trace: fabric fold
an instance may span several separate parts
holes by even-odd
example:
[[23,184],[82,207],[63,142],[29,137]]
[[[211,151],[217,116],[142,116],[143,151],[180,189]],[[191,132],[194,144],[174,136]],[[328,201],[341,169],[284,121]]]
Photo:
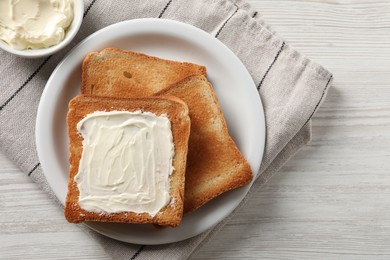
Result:
[[96,233],[85,226],[81,226],[91,237],[100,243],[110,257],[114,259],[184,259],[190,256],[217,233],[252,196],[285,162],[310,140],[311,132],[311,119],[325,97],[333,78],[330,72],[318,64],[308,59],[294,49],[265,23],[260,14],[256,11],[244,0],[203,0],[197,1],[187,0],[127,1],[121,0],[115,1],[85,0],[85,16],[80,31],[69,47],[62,51],[47,58],[28,60],[0,51],[0,72],[1,76],[0,91],[0,148],[10,158],[45,191],[52,197],[56,199],[44,177],[36,151],[35,140],[35,121],[40,98],[46,82],[57,65],[75,45],[96,31],[109,25],[125,20],[150,17],[176,20],[193,25],[209,33],[221,41],[234,52],[247,68],[255,83],[263,103],[266,122],[266,143],[263,160],[257,179],[244,200],[232,214],[212,229],[195,237],[175,243],[157,246],[133,245],[113,240]]

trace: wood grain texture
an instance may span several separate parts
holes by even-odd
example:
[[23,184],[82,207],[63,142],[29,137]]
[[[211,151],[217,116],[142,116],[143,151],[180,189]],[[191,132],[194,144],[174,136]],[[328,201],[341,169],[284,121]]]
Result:
[[390,259],[390,73],[390,1],[252,1],[251,3],[267,22],[295,48],[326,67],[334,73],[334,82],[326,100],[313,119],[313,141],[284,166],[280,173],[273,177],[215,238],[194,255],[193,259]]
[[32,259],[108,259],[103,250],[80,229],[74,225],[68,224],[64,218],[62,209],[50,198],[42,191],[37,186],[32,180],[23,173],[8,159],[1,152],[0,160],[0,259],[23,259],[27,258]]
[[[275,30],[295,48],[326,67],[334,73],[334,82],[326,100],[313,119],[313,141],[287,163],[279,173],[263,186],[226,227],[193,256],[192,260],[205,259],[390,259],[390,66],[390,1],[350,0],[280,0],[276,1],[250,0],[252,5]],[[58,206],[32,183],[30,179],[0,153],[0,259],[107,259],[102,249],[82,231],[66,223]]]

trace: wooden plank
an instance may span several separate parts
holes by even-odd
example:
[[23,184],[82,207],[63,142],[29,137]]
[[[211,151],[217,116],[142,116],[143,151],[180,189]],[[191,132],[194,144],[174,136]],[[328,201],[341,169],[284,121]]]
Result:
[[[313,140],[283,167],[281,171],[262,187],[226,227],[194,255],[193,259],[390,259],[390,174],[390,1],[350,0],[250,0],[252,5],[274,29],[295,48],[334,72],[334,83],[327,98],[313,119]],[[0,152],[0,259],[107,259],[102,249],[81,230],[65,221],[60,208],[10,161]]]
[[108,259],[104,252],[97,243],[90,239],[88,235],[76,226],[68,223],[65,219],[61,208],[45,193],[23,173],[8,159],[1,152],[0,155],[0,254],[0,259],[23,259],[27,257],[30,259]]
[[390,1],[260,1],[249,1],[261,14],[266,21],[295,48],[322,64],[334,73],[334,83],[324,103],[313,120],[313,141],[284,166],[280,173],[273,177],[213,240],[206,244],[192,259],[390,259],[390,205],[388,201],[390,190],[390,7]]

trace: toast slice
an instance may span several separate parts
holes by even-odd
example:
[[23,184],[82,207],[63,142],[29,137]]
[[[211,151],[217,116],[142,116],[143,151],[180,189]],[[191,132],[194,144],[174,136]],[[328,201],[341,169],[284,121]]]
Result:
[[[163,226],[176,226],[180,223],[183,213],[183,206],[185,174],[190,128],[190,121],[186,104],[178,98],[169,96],[132,99],[123,99],[103,98],[80,95],[70,100],[67,120],[69,141],[70,163],[68,191],[64,214],[69,222],[77,223],[87,221],[134,223],[151,223]],[[87,130],[94,133],[100,138],[85,137],[83,131],[88,128],[85,122],[85,129],[80,127],[81,121],[86,122],[85,119],[87,115],[95,115],[97,110],[103,113],[111,111],[115,113],[152,113],[156,116],[168,118],[170,123],[171,141],[173,149],[171,160],[165,160],[161,163],[153,163],[141,164],[136,164],[138,160],[131,160],[128,158],[152,158],[148,154],[158,157],[154,152],[165,158],[162,151],[166,151],[160,138],[154,138],[152,134],[162,132],[158,127],[156,132],[149,131],[145,135],[145,143],[133,142],[135,149],[131,151],[123,149],[125,156],[121,157],[115,156],[110,152],[121,144],[122,140],[130,140],[126,144],[131,143],[132,139],[125,139],[128,132],[124,132],[121,138],[116,138],[115,133],[111,128],[103,132],[106,121],[114,122],[116,126],[123,126],[123,117],[105,119],[104,124],[100,124],[101,120],[89,124],[89,126],[101,126],[95,130]],[[146,189],[146,194],[158,194],[152,199],[151,205],[163,194],[169,192],[165,206],[160,207],[158,211],[154,213],[148,210],[141,212],[127,209],[129,204],[139,207],[145,198],[140,195],[142,190],[135,195],[140,196],[142,200],[115,201],[118,197],[129,194],[133,196],[134,189],[131,185],[135,185],[139,182],[148,188],[153,186],[160,187],[158,183],[167,179],[169,187],[165,186],[165,193],[152,189]],[[130,161],[134,161],[134,166],[126,167],[142,177],[135,177],[127,172],[122,166]],[[137,121],[133,125],[137,131],[132,136],[140,133],[145,122]],[[105,150],[100,145],[102,139],[108,142],[117,141]],[[171,173],[162,174],[164,165],[171,164]],[[84,143],[84,139],[93,140],[93,144]],[[81,163],[82,156],[92,161],[89,165],[86,159]],[[80,135],[77,127],[78,125],[85,139]],[[146,174],[142,174],[138,167],[145,170]],[[111,138],[103,138],[105,133]],[[107,158],[106,164],[100,162]],[[89,153],[89,149],[94,149],[93,153]],[[115,171],[117,165],[121,165],[119,169]],[[121,161],[116,158],[127,158]],[[128,189],[126,185],[130,185],[132,189]],[[131,182],[123,183],[132,178]],[[112,168],[105,168],[108,164]],[[129,120],[135,120],[132,116]],[[150,168],[142,168],[146,165]],[[101,154],[107,156],[102,158]],[[93,209],[91,210],[91,199]],[[107,210],[111,205],[115,205]]]
[[190,63],[167,60],[139,53],[113,48],[106,48],[99,52],[91,52],[85,58],[82,65],[82,86],[81,88],[82,94],[88,95],[126,98],[147,97],[191,75],[206,75],[206,67]]
[[188,105],[191,122],[191,131],[189,142],[185,185],[184,208],[184,213],[192,212],[213,198],[225,192],[238,187],[243,186],[251,182],[253,175],[250,166],[239,150],[229,134],[226,123],[217,99],[211,85],[204,76],[191,76],[161,91],[156,95],[172,95],[180,98]]

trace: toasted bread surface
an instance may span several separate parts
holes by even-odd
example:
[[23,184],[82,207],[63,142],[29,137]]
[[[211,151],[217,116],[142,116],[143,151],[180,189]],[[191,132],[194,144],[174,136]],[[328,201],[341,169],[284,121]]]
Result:
[[85,58],[82,65],[82,94],[88,95],[125,98],[146,97],[151,95],[159,91],[180,80],[192,75],[205,75],[206,71],[205,67],[191,63],[168,60],[129,51],[113,48],[107,48],[97,52],[91,52]]
[[[70,155],[69,160],[70,164],[68,190],[65,208],[65,215],[68,221],[75,223],[86,221],[113,222],[132,223],[151,223],[163,226],[176,226],[180,223],[183,213],[183,206],[185,174],[188,146],[188,141],[190,130],[190,120],[188,114],[188,108],[185,103],[178,98],[170,96],[132,99],[124,99],[102,98],[82,95],[75,97],[70,101],[67,119],[69,142],[69,149]],[[118,213],[92,212],[82,209],[78,204],[79,192],[77,185],[74,179],[79,169],[79,164],[83,150],[82,139],[77,130],[77,123],[87,115],[97,111],[135,111],[140,110],[146,112],[151,112],[157,115],[166,114],[170,121],[174,146],[174,155],[172,163],[175,170],[170,176],[170,194],[171,200],[169,204],[163,208],[153,217],[147,213],[121,212]]]
[[233,140],[229,135],[227,126],[216,96],[211,85],[204,76],[191,76],[161,91],[156,95],[173,95],[180,98],[188,104],[191,123],[191,131],[189,142],[185,185],[184,208],[185,213],[191,212],[198,208],[215,197],[229,190],[248,184],[252,180],[253,176],[250,166],[237,147]]

